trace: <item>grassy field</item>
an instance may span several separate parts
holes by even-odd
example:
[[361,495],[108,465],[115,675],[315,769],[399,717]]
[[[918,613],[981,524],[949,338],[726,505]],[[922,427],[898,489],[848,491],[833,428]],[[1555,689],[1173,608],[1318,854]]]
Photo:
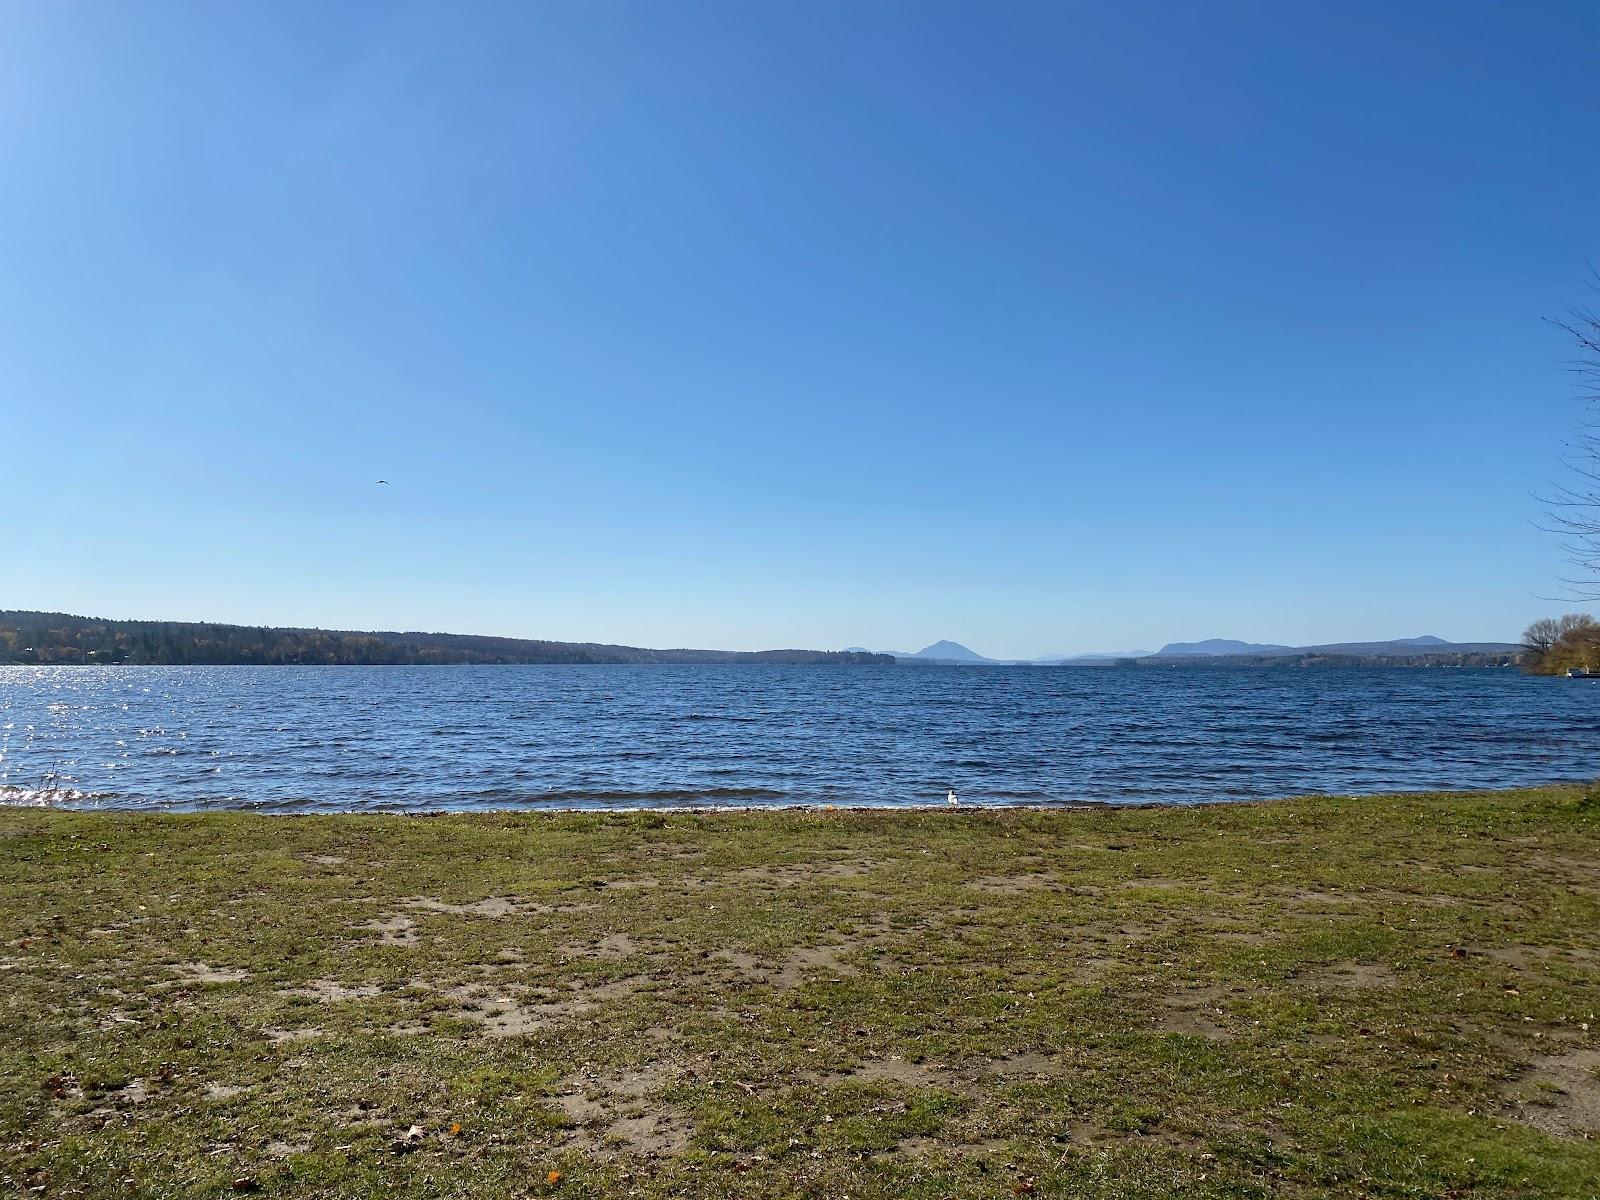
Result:
[[1508,793],[1307,800],[1183,810],[844,812],[301,818],[0,810],[0,1189],[46,1197],[393,1196],[1013,1197],[1597,1197],[1600,1189],[1600,804],[1576,788]]

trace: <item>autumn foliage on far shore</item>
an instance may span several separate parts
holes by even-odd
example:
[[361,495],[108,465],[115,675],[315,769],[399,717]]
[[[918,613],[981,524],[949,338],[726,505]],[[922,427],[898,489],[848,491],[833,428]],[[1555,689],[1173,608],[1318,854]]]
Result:
[[1563,674],[1571,668],[1587,668],[1600,670],[1600,621],[1586,614],[1575,613],[1556,618],[1545,618],[1535,622],[1524,632],[1522,642],[1525,652],[1522,662],[1524,669],[1534,674]]

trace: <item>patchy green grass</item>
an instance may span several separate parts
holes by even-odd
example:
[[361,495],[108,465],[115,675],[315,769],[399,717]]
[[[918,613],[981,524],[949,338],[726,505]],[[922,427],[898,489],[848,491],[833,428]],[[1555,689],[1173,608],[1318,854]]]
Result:
[[701,1197],[1590,1197],[1600,1187],[1600,816],[1571,788],[1508,793],[1299,800],[1258,806],[1121,810],[277,817],[0,810],[0,1187],[38,1196]]

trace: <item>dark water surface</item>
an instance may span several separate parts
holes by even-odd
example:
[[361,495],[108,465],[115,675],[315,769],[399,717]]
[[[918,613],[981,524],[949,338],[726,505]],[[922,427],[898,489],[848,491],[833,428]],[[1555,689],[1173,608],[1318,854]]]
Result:
[[644,806],[939,803],[953,787],[964,803],[1206,801],[1291,795],[1512,786],[1600,775],[1600,684],[1522,676],[1510,670],[885,668],[749,666],[510,666],[502,667],[187,667],[56,668],[0,667],[0,801],[74,806],[302,811]]

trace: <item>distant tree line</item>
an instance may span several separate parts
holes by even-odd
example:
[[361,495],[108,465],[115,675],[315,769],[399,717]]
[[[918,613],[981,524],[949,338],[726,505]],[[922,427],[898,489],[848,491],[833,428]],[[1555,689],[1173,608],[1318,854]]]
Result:
[[1117,664],[1145,668],[1178,667],[1249,667],[1267,669],[1325,667],[1363,667],[1464,668],[1508,667],[1516,664],[1519,656],[1516,652],[1485,651],[1420,651],[1406,654],[1364,655],[1319,652],[1261,655],[1169,655],[1117,660]]
[[1600,621],[1586,614],[1575,613],[1556,618],[1545,618],[1532,623],[1523,634],[1523,665],[1525,670],[1538,674],[1563,674],[1574,667],[1600,670]]
[[602,664],[744,663],[894,665],[893,657],[866,653],[799,650],[747,652],[684,649],[658,650],[622,646],[454,634],[339,631],[172,622],[107,620],[54,613],[0,610],[0,664],[295,665]]

